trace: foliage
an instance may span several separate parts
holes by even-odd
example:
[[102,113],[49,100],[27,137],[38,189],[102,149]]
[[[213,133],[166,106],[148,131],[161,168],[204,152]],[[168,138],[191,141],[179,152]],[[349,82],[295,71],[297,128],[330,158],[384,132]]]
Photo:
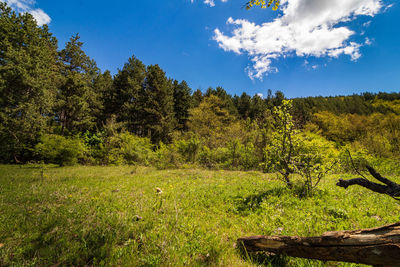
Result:
[[239,170],[246,170],[257,169],[258,165],[258,159],[256,155],[254,145],[251,143],[244,144],[238,139],[234,139],[228,143],[227,151],[227,155],[225,160],[222,164],[224,168],[228,169]]
[[165,72],[157,65],[152,65],[147,67],[147,75],[142,89],[140,92],[139,103],[141,111],[139,118],[140,123],[143,128],[142,136],[146,136],[150,138],[153,143],[157,144],[160,142],[169,143],[171,140],[171,134],[176,125],[176,120],[174,111],[173,92],[172,82],[165,76]]
[[325,175],[335,167],[339,153],[336,149],[334,143],[328,141],[322,137],[309,133],[305,133],[300,136],[300,142],[298,156],[294,160],[295,164],[292,166],[295,168],[295,172],[303,178],[303,184],[304,194],[309,195],[318,186]]
[[57,135],[44,135],[40,138],[40,142],[36,145],[34,150],[38,157],[46,163],[53,163],[61,165],[59,166],[72,165],[77,164],[79,160],[83,159],[85,151],[85,146],[81,139],[77,138],[78,137],[68,138]]
[[87,131],[83,134],[82,139],[85,145],[86,149],[85,157],[84,162],[86,164],[95,164],[99,165],[104,163],[105,165],[108,152],[105,148],[105,137],[103,133],[100,133],[92,134],[88,131]]
[[296,169],[297,162],[293,160],[299,155],[301,143],[300,145],[299,133],[294,124],[292,116],[290,113],[292,108],[292,102],[289,100],[283,100],[282,105],[274,108],[274,120],[275,118],[274,130],[271,137],[271,143],[265,148],[266,158],[265,166],[267,170],[276,171],[280,173],[283,179],[289,188],[293,186],[290,177],[290,175],[294,173]]
[[283,100],[282,105],[274,108],[274,112],[275,124],[271,139],[271,143],[265,148],[266,158],[265,167],[269,170],[276,171],[280,173],[283,179],[290,189],[293,185],[290,175],[297,174],[301,176],[305,194],[310,194],[315,187],[319,184],[321,180],[333,167],[335,159],[338,154],[335,149],[333,144],[315,134],[307,133],[302,133],[296,129],[291,112],[293,108],[292,101],[288,100]]
[[105,162],[109,164],[137,164],[146,165],[150,164],[151,160],[153,156],[153,146],[149,138],[144,138],[136,136],[127,132],[123,132],[115,135],[108,138],[105,145],[105,150],[107,151],[106,156]]
[[194,163],[196,161],[199,151],[201,147],[201,143],[200,139],[196,135],[191,132],[189,132],[187,138],[181,138],[177,140],[174,141],[174,145],[176,146],[177,150],[182,156],[186,162]]
[[156,168],[161,169],[166,169],[179,168],[181,165],[183,161],[182,156],[178,151],[177,147],[173,144],[169,144],[169,145],[162,143],[161,142],[159,147],[156,151],[153,159],[153,163]]
[[191,89],[185,81],[180,82],[174,81],[173,86],[174,110],[175,115],[177,122],[177,128],[180,130],[187,130],[187,123],[189,116],[189,110],[192,106],[191,91]]
[[87,130],[92,130],[96,124],[96,114],[102,106],[99,100],[100,95],[95,93],[92,82],[99,76],[99,71],[94,60],[89,58],[82,49],[83,43],[79,41],[80,37],[77,35],[70,38],[64,49],[60,51],[60,59],[63,64],[61,69],[62,79],[62,83],[58,91],[56,109],[56,113],[59,121],[62,127],[62,133],[67,130],[69,132],[84,132]]
[[259,6],[262,8],[266,8],[271,6],[272,4],[272,10],[276,11],[279,8],[280,2],[279,0],[267,0],[269,1],[263,0],[249,0],[251,1],[247,2],[246,7],[247,9],[251,9],[254,6]]
[[143,128],[139,122],[139,113],[142,107],[140,105],[139,101],[140,95],[146,76],[146,67],[139,59],[133,56],[128,59],[128,62],[124,64],[123,69],[118,71],[114,78],[112,87],[106,98],[107,102],[105,104],[106,117],[116,116],[118,122],[122,122],[126,125],[128,130],[138,135],[143,135]]
[[211,148],[215,148],[220,146],[226,142],[225,135],[234,119],[234,118],[224,106],[223,100],[217,96],[211,95],[204,98],[198,107],[189,110],[190,115],[188,125],[189,130],[193,132],[201,138],[203,139],[205,145],[209,146]]
[[34,18],[28,13],[15,14],[4,2],[0,2],[0,144],[2,148],[0,154],[0,160],[4,162],[24,162],[33,158],[33,148],[42,134],[48,131],[47,123],[50,119],[55,100],[56,89],[60,79],[59,70],[57,62],[57,41],[49,31],[48,26],[38,27]]

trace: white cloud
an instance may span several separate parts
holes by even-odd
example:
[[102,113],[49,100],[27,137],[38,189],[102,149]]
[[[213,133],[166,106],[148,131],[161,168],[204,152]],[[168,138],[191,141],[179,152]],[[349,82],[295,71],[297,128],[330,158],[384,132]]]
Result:
[[266,22],[260,25],[244,19],[237,19],[229,18],[226,23],[234,27],[230,35],[226,35],[218,28],[214,30],[214,38],[222,49],[239,54],[247,54],[252,62],[252,66],[247,67],[247,71],[251,79],[257,78],[261,79],[269,73],[278,72],[277,68],[272,66],[273,60],[283,57],[294,55],[298,56],[331,57],[335,58],[343,54],[350,56],[351,60],[356,60],[361,56],[360,51],[361,44],[349,40],[357,33],[347,27],[344,23],[354,20],[359,16],[368,16],[372,17],[381,12],[384,6],[382,0],[281,0],[281,7],[282,15],[272,21]]
[[36,1],[34,0],[0,0],[0,2],[4,2],[6,3],[17,12],[25,13],[29,13],[34,17],[37,22],[39,26],[50,23],[51,19],[48,14],[47,14],[42,10],[43,9],[35,8]]
[[[215,0],[204,0],[203,2],[211,7],[214,7],[215,5]],[[229,0],[219,0],[222,2],[226,2]],[[191,3],[195,2],[193,1],[195,0],[191,0]]]
[[364,41],[365,45],[371,46],[369,45],[372,45],[373,41],[374,40],[367,37],[365,39],[365,43]]

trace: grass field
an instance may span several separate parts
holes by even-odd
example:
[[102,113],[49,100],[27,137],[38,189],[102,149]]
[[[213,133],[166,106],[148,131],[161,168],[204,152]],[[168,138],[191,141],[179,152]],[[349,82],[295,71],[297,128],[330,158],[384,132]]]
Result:
[[[243,172],[192,170],[168,170],[160,171],[150,168],[129,166],[123,167],[47,167],[43,170],[34,166],[0,166],[0,266],[104,265],[141,266],[182,266],[186,265],[241,266],[358,266],[354,264],[329,263],[291,258],[271,258],[261,255],[241,255],[235,247],[235,241],[238,237],[252,235],[298,235],[307,236],[318,235],[326,231],[372,227],[399,221],[400,203],[386,196],[379,195],[357,187],[346,190],[334,186],[339,175],[327,177],[313,197],[300,198],[295,191],[289,191],[274,176],[256,172]],[[163,193],[156,193],[156,188],[160,188]]]

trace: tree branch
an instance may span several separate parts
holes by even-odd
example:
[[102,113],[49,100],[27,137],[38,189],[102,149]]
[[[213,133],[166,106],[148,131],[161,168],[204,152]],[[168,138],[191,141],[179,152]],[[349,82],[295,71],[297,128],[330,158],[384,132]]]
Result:
[[366,167],[370,174],[376,179],[386,185],[375,183],[370,181],[364,177],[362,178],[358,178],[347,180],[340,179],[336,186],[342,187],[346,189],[350,186],[354,185],[358,185],[366,188],[370,190],[381,194],[385,194],[390,196],[400,201],[400,185],[388,179],[383,177],[373,168],[367,165]]
[[397,184],[393,182],[388,179],[381,176],[375,169],[370,166],[366,165],[366,167],[369,172],[374,178],[383,183],[391,187],[396,187],[396,186],[400,187],[400,185]]

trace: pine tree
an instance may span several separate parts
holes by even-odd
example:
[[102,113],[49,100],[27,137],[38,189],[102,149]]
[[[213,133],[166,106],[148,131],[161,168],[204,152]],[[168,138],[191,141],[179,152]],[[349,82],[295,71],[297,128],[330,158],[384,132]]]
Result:
[[110,71],[107,70],[96,78],[93,85],[94,91],[97,96],[96,101],[95,107],[98,108],[93,112],[96,118],[96,123],[98,128],[101,128],[105,124],[107,119],[111,117],[107,112],[106,108],[109,101],[111,97],[113,90],[113,78],[111,75]]
[[236,98],[236,103],[235,105],[241,118],[243,119],[247,119],[250,115],[251,109],[251,97],[247,94],[244,91],[241,96]]
[[14,162],[25,161],[32,158],[32,149],[40,137],[47,129],[47,123],[50,117],[55,97],[57,83],[59,79],[57,59],[57,40],[52,35],[46,25],[38,27],[34,18],[29,14],[16,14],[4,3],[0,3],[0,143],[1,149],[0,160],[4,162]]
[[99,74],[99,70],[94,61],[88,57],[82,49],[83,43],[79,41],[79,35],[74,35],[70,40],[65,47],[60,53],[60,59],[62,63],[62,68],[63,82],[59,91],[56,112],[62,128],[62,134],[67,130],[70,132],[83,132],[94,128],[96,124],[96,110],[100,109],[98,97],[93,87],[93,83]]
[[147,73],[143,89],[141,91],[139,99],[140,107],[139,120],[143,129],[143,135],[150,137],[153,143],[157,144],[161,141],[167,143],[171,141],[171,132],[175,129],[176,123],[174,112],[174,105],[172,81],[166,78],[164,71],[157,65],[152,65],[147,67]]
[[264,113],[267,108],[267,106],[264,100],[258,95],[254,95],[251,100],[250,111],[250,117],[252,120],[257,119],[264,115]]
[[177,128],[180,130],[186,130],[187,128],[186,122],[187,122],[189,115],[189,110],[192,106],[191,91],[191,89],[184,80],[180,84],[176,81],[175,80],[173,84],[174,94],[174,109],[175,115],[177,122]]
[[139,122],[139,115],[140,109],[139,94],[143,88],[146,75],[146,66],[133,55],[124,66],[122,70],[119,70],[114,79],[113,88],[112,92],[106,105],[106,110],[109,115],[113,114],[117,116],[119,122],[124,122],[129,130],[139,135],[143,135],[143,128]]
[[202,101],[204,97],[202,91],[199,89],[198,89],[193,93],[192,98],[192,103],[193,107],[198,107]]

